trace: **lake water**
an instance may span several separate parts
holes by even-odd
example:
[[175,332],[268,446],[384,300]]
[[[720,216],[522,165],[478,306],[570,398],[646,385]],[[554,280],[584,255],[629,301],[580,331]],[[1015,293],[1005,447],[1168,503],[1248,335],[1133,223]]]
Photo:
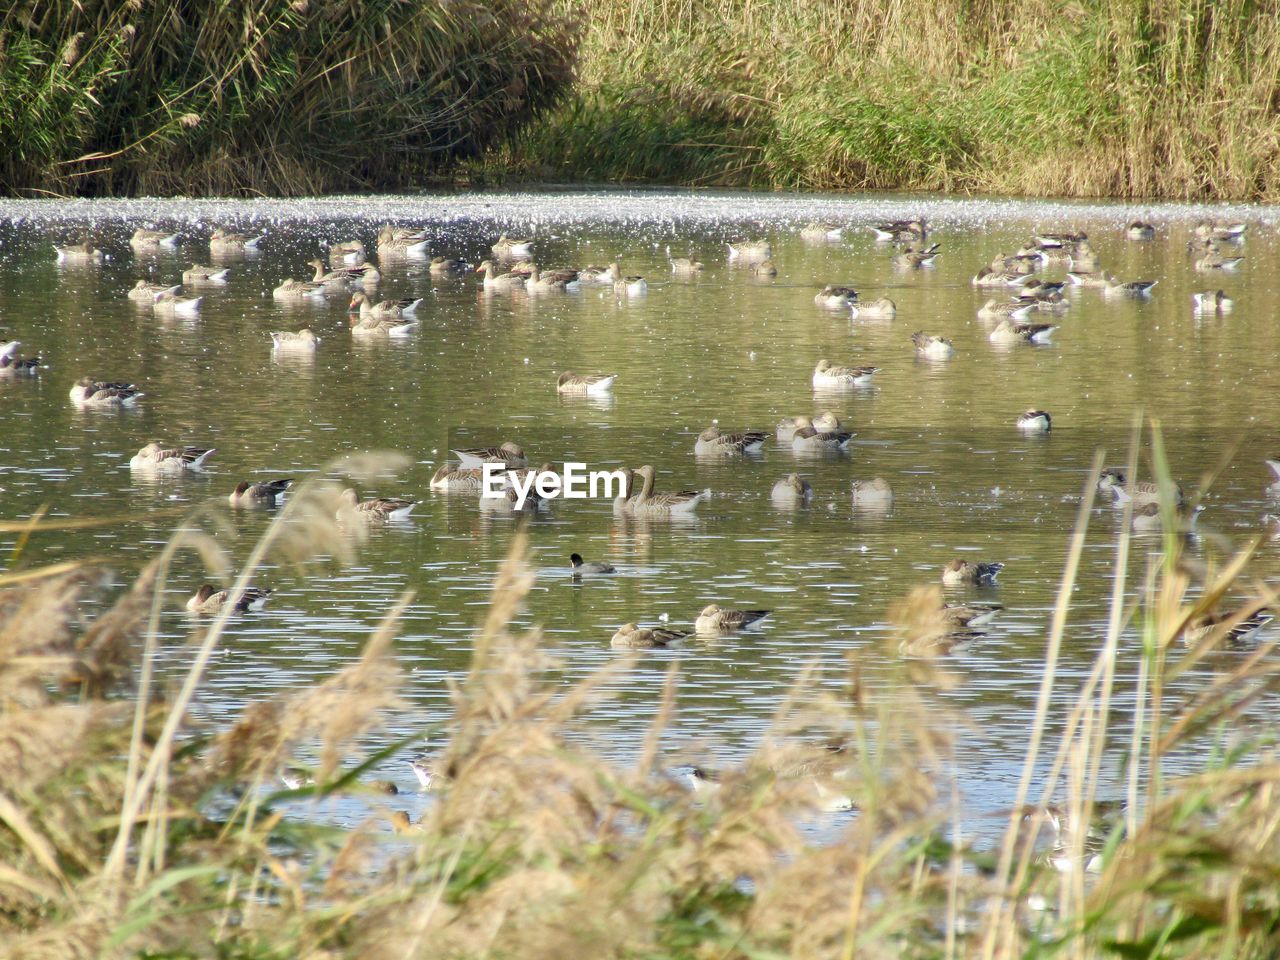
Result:
[[[5,431],[0,463],[0,516],[120,519],[97,529],[36,534],[22,553],[23,564],[96,557],[128,575],[155,554],[187,506],[224,497],[240,479],[314,475],[337,456],[372,448],[403,451],[413,466],[363,493],[421,500],[411,521],[374,532],[356,567],[304,577],[268,567],[256,581],[277,591],[264,613],[236,618],[200,696],[199,712],[218,724],[261,695],[304,687],[351,662],[374,623],[406,587],[416,591],[398,642],[408,706],[390,726],[398,736],[448,716],[445,680],[466,671],[472,634],[517,524],[466,497],[431,495],[427,482],[452,445],[520,440],[534,464],[575,458],[595,467],[656,465],[661,489],[712,489],[692,524],[621,522],[606,501],[559,502],[529,525],[538,580],[521,622],[540,626],[567,684],[616,658],[608,639],[624,621],[688,626],[705,603],[774,610],[762,631],[646,656],[579,731],[623,762],[652,718],[671,658],[681,661],[680,713],[664,739],[667,762],[729,766],[749,752],[799,671],[816,662],[836,684],[852,648],[885,667],[886,608],[957,555],[1006,563],[998,588],[951,592],[951,598],[1001,602],[1004,614],[949,666],[965,681],[939,697],[969,722],[956,747],[965,807],[989,813],[1012,801],[1040,678],[1049,619],[1084,481],[1096,449],[1121,464],[1136,411],[1161,420],[1175,475],[1188,490],[1238,447],[1207,496],[1193,554],[1212,560],[1263,532],[1270,475],[1262,459],[1280,452],[1272,403],[1280,388],[1274,321],[1280,275],[1273,210],[947,200],[934,198],[551,192],[284,202],[11,202],[0,204],[0,340],[19,339],[48,365],[36,379],[0,379]],[[372,249],[379,224],[423,225],[436,253],[479,261],[500,232],[534,236],[540,265],[622,262],[623,272],[648,278],[647,296],[620,297],[609,287],[556,296],[484,295],[476,278],[433,280],[422,261],[384,264],[383,297],[422,297],[421,329],[406,340],[353,339],[343,296],[299,307],[272,301],[271,290],[334,240],[360,238]],[[998,252],[1011,252],[1038,230],[1086,229],[1104,267],[1122,279],[1159,279],[1151,300],[1105,299],[1097,289],[1072,289],[1051,346],[995,348],[975,311],[993,292],[973,288],[970,278]],[[716,419],[725,430],[772,429],[782,416],[832,409],[857,435],[846,456],[800,460],[770,438],[761,457],[714,462],[694,458],[695,435]],[[1058,702],[1068,703],[1104,637],[1118,511],[1095,507],[1066,642]],[[199,320],[161,319],[124,296],[138,278],[177,283],[185,266],[211,261],[205,239],[215,224],[268,230],[261,255],[229,260],[230,282],[208,290]],[[1194,222],[1206,214],[1250,221],[1242,267],[1218,278],[1197,273],[1185,249]],[[205,475],[147,484],[129,472],[128,458],[150,439],[218,448]],[[943,252],[931,269],[900,271],[866,225],[915,214],[927,216]],[[66,394],[83,375],[137,382],[148,394],[134,412],[77,412]],[[175,674],[190,656],[183,603],[204,575],[184,558],[170,586],[166,656]],[[815,306],[812,295],[826,283],[854,284],[864,299],[893,298],[898,319],[867,322]],[[809,378],[818,358],[882,367],[869,388],[816,397]],[[770,239],[779,276],[765,283],[726,262],[727,239]],[[559,398],[554,379],[561,371],[620,374],[611,400]],[[111,257],[102,267],[58,267],[52,246],[88,229]],[[308,326],[323,340],[313,362],[273,357],[268,331]],[[897,495],[887,515],[854,513],[849,481],[880,475]],[[770,486],[792,470],[812,481],[814,504],[794,513],[771,507]],[[271,517],[241,511],[218,534],[231,554],[243,558]],[[137,257],[126,240],[140,224],[180,230],[179,249]],[[953,338],[957,354],[946,363],[917,360],[909,336],[919,329]],[[1191,292],[1223,287],[1238,303],[1229,317],[1195,318]],[[618,566],[614,577],[576,584],[567,574],[571,551]],[[841,242],[803,243],[798,229],[813,218],[848,226]],[[1028,406],[1052,412],[1052,434],[1027,438],[1013,424]],[[672,279],[667,253],[706,262],[696,281]],[[1127,242],[1122,227],[1139,215],[1157,224],[1156,241]],[[1272,583],[1280,572],[1276,544],[1264,545],[1253,574]],[[399,760],[378,772],[408,791],[417,784]],[[1120,651],[1123,677],[1136,670],[1136,635]],[[1137,541],[1135,574],[1160,540]],[[411,794],[398,804],[416,814],[427,798]],[[2,536],[0,553],[9,565],[14,537]],[[358,806],[325,813],[350,821]]]

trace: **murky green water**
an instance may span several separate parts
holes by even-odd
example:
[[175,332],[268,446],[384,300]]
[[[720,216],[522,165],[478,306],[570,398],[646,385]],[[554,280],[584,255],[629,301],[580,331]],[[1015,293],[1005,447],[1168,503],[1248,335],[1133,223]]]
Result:
[[[694,524],[621,522],[606,502],[559,502],[529,525],[539,578],[523,620],[540,625],[568,683],[614,658],[608,639],[621,622],[689,624],[705,603],[774,609],[764,631],[647,657],[581,731],[621,759],[635,751],[672,657],[681,660],[681,714],[664,741],[669,761],[729,765],[751,747],[789,684],[813,661],[837,674],[853,648],[884,664],[885,608],[957,555],[1005,562],[999,587],[982,594],[1007,608],[985,636],[953,661],[965,683],[941,696],[972,722],[957,748],[966,801],[980,811],[1010,802],[1037,688],[1049,619],[1083,482],[1096,448],[1121,463],[1135,410],[1160,418],[1176,475],[1188,489],[1241,443],[1207,498],[1193,552],[1208,560],[1262,532],[1275,445],[1277,245],[1270,210],[1240,210],[1252,223],[1240,270],[1217,278],[1196,274],[1184,245],[1203,210],[922,200],[644,194],[494,196],[247,203],[0,204],[0,340],[19,339],[48,364],[36,380],[0,379],[5,431],[0,463],[0,515],[122,519],[86,532],[37,534],[25,548],[23,564],[92,556],[127,572],[142,565],[168,536],[184,507],[225,496],[240,479],[311,475],[337,456],[374,447],[404,451],[414,466],[367,493],[422,500],[412,522],[375,532],[356,568],[305,577],[267,568],[257,580],[278,590],[265,612],[236,620],[202,695],[200,711],[218,722],[264,692],[302,687],[351,660],[371,626],[406,587],[416,591],[399,644],[409,705],[393,734],[447,715],[445,679],[466,669],[469,638],[516,525],[465,497],[431,495],[427,483],[452,441],[521,440],[533,463],[574,459],[596,466],[655,464],[662,489],[712,489]],[[603,287],[559,296],[485,296],[475,279],[433,280],[421,261],[385,265],[381,295],[423,297],[421,330],[406,340],[353,339],[343,296],[301,307],[274,303],[270,291],[333,240],[358,237],[372,248],[378,224],[388,219],[429,228],[434,252],[477,261],[499,232],[534,235],[540,264],[621,263],[650,281],[647,296],[626,299]],[[1123,279],[1160,279],[1150,301],[1106,300],[1099,291],[1074,289],[1051,346],[997,349],[974,312],[991,294],[969,280],[997,251],[1011,252],[1036,229],[1087,229],[1104,267]],[[758,459],[706,463],[693,457],[695,435],[716,418],[724,429],[772,429],[780,417],[832,408],[857,435],[846,456],[801,460],[771,439]],[[267,228],[262,255],[230,260],[230,283],[208,290],[199,320],[162,320],[124,297],[138,277],[177,282],[185,265],[210,262],[205,238],[216,223]],[[1113,509],[1095,509],[1068,637],[1060,700],[1068,701],[1103,637],[1117,519]],[[930,217],[943,252],[933,269],[900,272],[865,225],[918,212]],[[128,458],[149,439],[219,448],[206,475],[147,484],[128,470]],[[148,394],[135,412],[77,412],[66,393],[82,375],[136,381]],[[897,301],[896,321],[860,321],[814,306],[813,293],[832,282]],[[817,358],[883,367],[870,388],[815,396],[810,379]],[[780,276],[762,283],[726,263],[726,239],[769,238]],[[98,268],[59,268],[51,245],[89,226],[112,258]],[[620,373],[611,401],[559,398],[553,383],[560,371]],[[323,339],[313,362],[272,357],[268,331],[309,325]],[[849,481],[879,475],[891,480],[897,500],[885,516],[853,512]],[[194,561],[181,562],[164,630],[178,642],[189,633],[182,603],[203,578]],[[812,507],[780,513],[768,501],[773,482],[795,469],[814,484]],[[129,251],[127,235],[140,224],[179,228],[180,249],[140,258]],[[270,517],[237,513],[218,537],[242,558]],[[908,337],[918,329],[954,338],[957,355],[943,363],[918,361]],[[1195,318],[1190,293],[1223,287],[1238,301],[1228,318]],[[570,551],[617,565],[618,576],[579,584],[567,577]],[[798,228],[815,217],[850,226],[840,243],[804,244]],[[1012,422],[1030,406],[1053,413],[1051,436],[1023,437]],[[1126,242],[1122,226],[1137,214],[1157,222],[1155,242]],[[707,263],[694,282],[672,279],[667,252]],[[1264,546],[1255,574],[1271,581],[1280,573],[1276,546]],[[383,772],[409,789],[414,777],[399,763]],[[190,654],[177,642],[168,651],[175,672]],[[1136,565],[1159,543],[1142,541]],[[1130,638],[1121,672],[1137,658]],[[0,537],[5,565],[15,540]]]

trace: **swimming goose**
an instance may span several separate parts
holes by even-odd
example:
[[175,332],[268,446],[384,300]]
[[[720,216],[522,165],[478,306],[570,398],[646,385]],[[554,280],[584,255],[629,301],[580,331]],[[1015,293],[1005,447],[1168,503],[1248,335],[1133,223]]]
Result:
[[130,460],[130,468],[136,470],[145,470],[174,475],[190,471],[203,471],[204,461],[216,451],[212,448],[201,448],[190,446],[180,448],[166,448],[156,442],[151,442],[140,449]]
[[153,303],[153,309],[156,314],[163,315],[194,316],[198,314],[202,305],[203,297],[183,297],[171,292],[166,292],[159,295]]
[[54,245],[57,263],[74,264],[101,263],[105,258],[102,250],[95,247],[91,241],[87,238],[80,242],[62,246]]
[[776,278],[778,275],[778,270],[775,263],[770,259],[749,264],[748,269],[750,275],[757,278],[762,279]]
[[972,285],[976,287],[991,288],[998,288],[1025,283],[1032,274],[1005,269],[994,269],[984,266],[972,279]]
[[769,498],[777,505],[793,506],[806,504],[811,501],[813,494],[811,485],[797,474],[792,473],[774,483]]
[[153,283],[140,278],[129,291],[127,295],[129,299],[145,303],[153,303],[164,293],[175,294],[181,289],[181,285],[172,285]]
[[363,243],[358,240],[350,240],[337,242],[330,245],[328,252],[330,265],[334,267],[345,266],[357,266],[365,262],[366,252]]
[[359,312],[362,319],[386,320],[396,320],[415,313],[418,306],[424,301],[420,298],[387,299],[374,304],[365,293],[357,292],[352,296],[349,306],[349,312]]
[[1072,285],[1089,288],[1104,288],[1114,281],[1114,277],[1107,271],[1087,272],[1068,271],[1067,276]]
[[769,241],[739,241],[728,244],[728,257],[729,261],[741,260],[744,264],[757,263],[772,259],[772,249]]
[[1224,640],[1229,644],[1243,644],[1251,641],[1270,623],[1275,619],[1275,612],[1265,606],[1254,610],[1257,600],[1234,611],[1215,611],[1192,618],[1187,623],[1182,634],[1183,643],[1192,646],[1216,630],[1225,628]]
[[270,333],[273,343],[273,350],[304,352],[315,352],[319,339],[308,327],[298,331],[274,331]]
[[415,501],[393,498],[372,498],[361,501],[354,489],[346,488],[341,495],[343,505],[336,514],[340,520],[345,516],[354,516],[370,522],[380,522],[401,520],[409,517],[416,505]]
[[220,227],[214,230],[209,241],[211,251],[222,252],[256,250],[267,234],[261,233],[256,235],[232,232]]
[[491,248],[493,255],[500,259],[508,259],[526,257],[531,255],[533,239],[509,239],[504,232]]
[[809,416],[800,415],[791,417],[784,417],[777,425],[775,429],[775,437],[778,443],[790,444],[796,432],[801,428],[814,426],[813,420]]
[[1037,233],[1033,239],[1040,249],[1046,251],[1064,249],[1073,249],[1082,242],[1086,242],[1088,238],[1086,232],[1059,232],[1057,233]]
[[863,366],[851,367],[838,365],[827,359],[820,359],[817,364],[811,381],[815,387],[844,387],[868,384],[873,375],[882,368],[871,366]]
[[1205,272],[1216,270],[1229,271],[1234,271],[1244,259],[1243,257],[1225,257],[1216,252],[1212,252],[1196,260],[1194,266],[1198,271]]
[[943,583],[949,585],[969,584],[976,585],[994,585],[996,578],[1005,565],[1001,562],[978,562],[955,558],[948,562],[942,571],[941,578]]
[[1247,228],[1247,224],[1240,222],[1200,220],[1195,226],[1194,233],[1197,238],[1232,241],[1241,240]]
[[847,286],[827,285],[814,298],[815,304],[830,309],[847,309],[857,304],[859,295],[855,289]]
[[699,434],[694,450],[696,455],[730,455],[759,453],[768,435],[764,432],[752,431],[723,434],[714,423]]
[[579,553],[571,553],[570,559],[573,577],[615,574],[616,570],[612,565],[599,561],[584,561]]
[[812,426],[798,428],[793,435],[791,444],[793,452],[802,453],[842,452],[846,450],[847,446],[854,434],[844,431],[834,431],[820,432]]
[[655,471],[653,465],[644,465],[634,472],[634,476],[641,481],[641,488],[626,501],[625,512],[637,516],[663,516],[693,512],[697,505],[708,495],[709,491],[694,492],[686,491],[675,493],[653,493]]
[[841,240],[843,228],[833,223],[817,223],[811,221],[799,231],[801,239],[808,242],[824,242]]
[[762,620],[770,614],[770,610],[742,610],[724,609],[713,603],[703,608],[695,622],[695,632],[702,636],[729,633],[748,628]]
[[872,301],[851,304],[851,319],[884,320],[893,320],[896,316],[896,305],[892,299],[882,297]]
[[1010,319],[1015,320],[1022,320],[1035,308],[1035,304],[1030,302],[1011,301],[1001,301],[994,299],[988,299],[984,305],[978,310],[977,315],[980,319],[995,320]]
[[869,480],[854,479],[851,483],[851,495],[852,505],[856,508],[884,508],[892,505],[894,497],[893,491],[888,481],[881,477],[875,477]]
[[1028,433],[1048,433],[1051,429],[1051,417],[1048,412],[1034,409],[1029,409],[1017,418],[1016,425],[1019,430]]
[[294,482],[294,478],[282,478],[273,480],[257,482],[240,481],[228,498],[231,505],[240,507],[251,506],[276,506],[282,501],[289,486]]
[[397,228],[387,224],[382,227],[378,235],[378,252],[380,256],[422,257],[426,254],[429,240],[425,231]]
[[420,327],[420,322],[415,318],[398,318],[376,314],[368,316],[349,315],[350,328],[353,335],[365,335],[378,336],[385,335],[398,338],[409,336]]
[[206,266],[193,264],[190,268],[184,271],[182,278],[184,284],[192,285],[201,284],[222,284],[226,282],[230,272],[229,268],[216,268],[212,266]]
[[325,285],[301,280],[287,279],[273,290],[273,299],[287,301],[299,301],[323,298],[326,292]]
[[511,441],[506,441],[498,447],[470,448],[455,449],[451,451],[459,460],[463,468],[482,468],[484,463],[503,463],[509,468],[523,468],[528,466],[528,461],[521,446]]
[[911,335],[911,340],[915,346],[917,354],[922,357],[935,360],[945,360],[953,356],[955,351],[951,340],[937,335],[928,335],[922,331],[917,331]]
[[508,291],[515,289],[523,289],[527,279],[524,275],[513,273],[498,274],[492,260],[483,260],[476,269],[476,272],[484,274],[483,284],[484,289],[497,292]]
[[1149,296],[1153,287],[1157,284],[1159,280],[1119,281],[1110,276],[1104,274],[1104,281],[1102,288],[1106,295],[1111,296],[1145,297]]
[[1146,241],[1154,239],[1155,235],[1155,229],[1153,225],[1144,221],[1136,220],[1130,223],[1126,229],[1125,235],[1127,239],[1135,241]]
[[627,276],[615,281],[614,286],[615,293],[624,294],[628,296],[637,296],[642,295],[647,292],[647,283],[643,276],[636,275],[632,276]]
[[470,265],[462,260],[440,257],[435,257],[430,261],[429,271],[432,276],[439,276],[458,277],[466,274],[470,269]]
[[[1131,527],[1136,532],[1151,533],[1163,529],[1162,509],[1158,500],[1135,506],[1132,513]],[[1177,525],[1187,531],[1194,526],[1199,515],[1204,509],[1202,504],[1190,509],[1185,503],[1177,502],[1173,508],[1174,520]]]
[[[618,262],[613,262],[607,267],[602,267],[591,265],[579,271],[579,281],[584,284],[591,285],[614,285],[621,277],[620,266]],[[687,260],[685,261],[672,261],[673,269],[677,274],[681,272],[676,263],[696,264],[696,268],[691,267],[689,272],[695,272],[700,269],[702,264]]]
[[1202,292],[1192,294],[1194,312],[1201,314],[1223,313],[1230,312],[1234,306],[1234,302],[1222,289],[1216,291]]
[[1017,292],[1017,296],[1021,299],[1031,298],[1044,299],[1061,293],[1067,285],[1067,281],[1047,281],[1033,276],[1027,283],[1023,284]]
[[926,248],[918,248],[909,244],[902,249],[894,258],[895,266],[907,268],[919,268],[930,265],[939,254],[940,244],[935,243]]
[[482,470],[478,468],[461,468],[451,463],[446,463],[437,470],[430,481],[430,489],[434,491],[453,493],[478,493],[482,490],[483,480]]
[[893,241],[902,243],[925,240],[927,236],[927,225],[923,218],[908,220],[901,220],[885,222],[869,227],[875,234],[875,240],[884,242]]
[[618,376],[616,373],[605,375],[577,375],[571,372],[565,372],[558,377],[557,384],[558,393],[571,393],[593,395],[603,395],[609,393]]
[[40,357],[23,358],[18,355],[17,351],[20,346],[21,342],[16,340],[0,345],[0,375],[19,373],[35,373],[40,363]]
[[345,292],[348,288],[353,276],[352,272],[360,268],[341,268],[333,270],[326,270],[324,261],[319,258],[314,258],[307,263],[314,268],[314,274],[310,283],[323,285],[328,292]]
[[[219,614],[230,598],[230,589],[217,590],[213,585],[203,584],[187,602],[186,607],[190,612],[205,615]],[[246,587],[235,601],[233,608],[235,612],[257,611],[264,608],[274,590]]]
[[691,635],[689,631],[660,628],[640,628],[636,623],[628,623],[623,625],[616,631],[611,640],[611,647],[625,649],[649,649],[669,647],[685,639]]
[[1045,343],[1049,342],[1053,332],[1057,329],[1056,325],[1039,323],[1013,322],[1004,318],[995,328],[988,338],[994,344]]
[[76,382],[70,390],[70,399],[79,406],[102,407],[114,407],[131,406],[146,395],[134,385],[122,382],[104,382],[85,377]]
[[533,265],[526,283],[526,288],[531,292],[552,292],[575,291],[580,288],[579,272],[571,269],[556,269],[543,271]]
[[162,231],[137,228],[130,238],[130,245],[136,250],[155,250],[162,247],[174,249],[177,245],[178,234]]
[[[1100,493],[1110,494],[1116,506],[1122,506],[1128,500],[1133,500],[1135,508],[1159,503],[1160,495],[1160,487],[1158,483],[1150,481],[1129,481],[1122,470],[1110,468],[1101,472],[1097,487]],[[1182,506],[1186,501],[1180,486],[1174,485],[1173,492],[1176,505]]]
[[1003,609],[1002,605],[994,603],[954,605],[944,603],[941,609],[941,618],[944,625],[951,630],[965,630],[984,625],[994,619]]

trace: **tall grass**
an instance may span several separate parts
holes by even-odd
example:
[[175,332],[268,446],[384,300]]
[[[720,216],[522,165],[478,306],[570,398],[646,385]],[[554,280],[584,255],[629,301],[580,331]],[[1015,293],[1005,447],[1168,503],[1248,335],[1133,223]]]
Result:
[[1280,9],[1274,1],[1214,3],[1197,0],[1079,0],[1069,3],[946,0],[923,7],[884,0],[633,0],[593,11],[581,48],[579,78],[572,97],[522,133],[516,145],[490,158],[490,168],[568,180],[635,180],[792,188],[897,188],[1081,196],[1273,199],[1280,193],[1280,119],[1276,112],[1280,63]]
[[[453,716],[431,735],[448,782],[418,824],[394,814],[395,800],[373,801],[369,821],[347,832],[295,820],[283,802],[358,790],[370,767],[407,745],[377,734],[385,709],[396,704],[395,604],[358,661],[321,685],[253,703],[224,731],[204,730],[186,711],[226,625],[224,618],[195,629],[191,671],[168,690],[155,675],[155,619],[175,552],[193,548],[214,565],[231,561],[192,521],[106,612],[85,623],[81,599],[108,589],[100,572],[71,565],[6,574],[0,585],[0,956],[24,958],[147,956],[263,958],[592,957],[1274,957],[1280,948],[1280,766],[1274,748],[1240,721],[1243,710],[1280,681],[1273,642],[1223,660],[1226,625],[1189,647],[1180,642],[1189,619],[1246,590],[1251,546],[1214,568],[1195,568],[1172,524],[1160,556],[1136,571],[1127,534],[1118,537],[1110,625],[1091,672],[1069,698],[1056,663],[1071,624],[1074,571],[1082,550],[1099,461],[1087,483],[1046,647],[1043,684],[1003,842],[992,856],[972,848],[971,825],[954,782],[955,746],[966,726],[945,693],[958,682],[937,639],[937,591],[918,591],[891,612],[898,631],[881,648],[851,654],[839,685],[803,669],[754,752],[710,793],[693,795],[665,772],[658,745],[678,711],[679,665],[671,665],[653,723],[628,764],[607,763],[571,735],[575,719],[607,697],[635,663],[626,657],[570,689],[556,680],[538,634],[509,627],[534,580],[520,535],[498,577],[467,675],[452,687]],[[240,569],[245,583],[257,559],[352,555],[349,534],[332,521],[337,489],[316,482],[302,487]],[[1045,868],[1037,836],[1052,802],[1061,820],[1094,825],[1106,840],[1100,873]],[[856,802],[835,841],[815,848],[797,826],[821,806],[822,786]],[[1100,814],[1105,761],[1123,747],[1127,807]],[[315,757],[316,786],[281,791],[274,777],[301,746]],[[1169,753],[1209,741],[1222,745],[1194,774],[1176,779],[1163,770]],[[1171,694],[1173,680],[1216,657],[1222,669],[1188,696]],[[1069,831],[1057,853],[1068,862],[1087,863],[1084,830]],[[1167,478],[1157,435],[1150,449],[1158,475]],[[1137,679],[1121,680],[1120,659],[1138,662]],[[1121,696],[1135,705],[1121,717],[1112,707]],[[1276,600],[1257,586],[1256,605]]]

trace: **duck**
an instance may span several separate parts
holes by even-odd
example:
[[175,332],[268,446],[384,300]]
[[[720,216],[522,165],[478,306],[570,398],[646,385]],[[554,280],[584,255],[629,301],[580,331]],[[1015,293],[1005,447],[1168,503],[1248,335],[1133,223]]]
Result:
[[1147,222],[1139,220],[1134,220],[1127,225],[1125,235],[1128,240],[1137,241],[1146,241],[1153,240],[1155,236],[1155,229],[1153,225]]
[[794,472],[776,482],[771,489],[770,498],[775,505],[792,506],[808,504],[812,500],[813,494],[812,485]]
[[365,262],[366,256],[366,251],[363,243],[358,240],[350,240],[332,243],[328,250],[329,262],[332,267],[347,266],[357,266]]
[[931,265],[939,254],[940,244],[935,243],[926,248],[919,248],[908,243],[894,258],[894,265],[903,268],[915,269]]
[[750,263],[748,267],[749,274],[758,279],[769,279],[778,277],[778,270],[775,263],[771,259],[767,259],[762,261]]
[[257,250],[262,241],[266,237],[266,233],[251,234],[232,232],[220,227],[214,229],[209,241],[209,245],[212,252],[224,252]]
[[557,392],[562,393],[597,395],[609,394],[619,374],[614,373],[605,375],[578,375],[570,372],[561,373],[557,380]]
[[808,242],[820,242],[837,241],[841,239],[843,232],[843,228],[836,224],[830,223],[819,223],[811,221],[801,229],[799,234],[801,239]]
[[726,434],[721,432],[717,425],[713,424],[701,432],[695,444],[694,451],[696,455],[725,455],[754,454],[760,452],[767,437],[766,432],[750,431]]
[[239,482],[228,498],[231,505],[236,507],[259,506],[277,506],[284,499],[287,489],[295,482],[295,478],[281,478],[273,480],[254,482],[246,480]]
[[213,448],[201,448],[190,446],[179,448],[167,448],[156,442],[150,442],[139,450],[130,460],[130,469],[141,470],[175,475],[190,471],[202,471],[206,460],[217,450]]
[[484,260],[476,268],[476,272],[484,274],[483,285],[485,290],[497,292],[509,291],[515,289],[524,289],[527,279],[524,275],[513,273],[499,274],[492,260]]
[[869,227],[874,232],[876,241],[887,242],[891,241],[903,243],[924,241],[928,234],[926,221],[921,217],[909,220],[900,220],[883,222]]
[[221,268],[192,264],[192,266],[184,271],[182,276],[183,284],[191,285],[204,284],[225,284],[230,273],[229,268]]
[[1198,271],[1205,272],[1218,270],[1225,271],[1234,271],[1244,259],[1243,257],[1225,257],[1216,252],[1211,252],[1195,261],[1194,266]]
[[856,305],[859,299],[859,294],[852,286],[826,285],[814,298],[815,304],[828,309],[847,309]]
[[493,255],[500,259],[508,259],[526,257],[531,256],[533,239],[510,239],[504,232],[491,248]]
[[483,483],[483,471],[478,468],[460,468],[456,465],[451,463],[445,463],[435,472],[430,481],[430,490],[449,493],[461,492],[472,493],[480,493]]
[[163,294],[175,294],[181,289],[181,285],[172,285],[153,283],[140,278],[128,292],[127,297],[132,300],[149,304],[153,303]]
[[54,245],[57,262],[63,264],[95,264],[103,262],[105,256],[102,250],[93,245],[92,241],[87,238],[79,242],[60,246]]
[[70,391],[71,400],[79,406],[96,407],[123,407],[135,405],[145,394],[133,384],[121,382],[110,382],[96,381],[86,376],[77,381]]
[[1120,281],[1109,275],[1104,274],[1102,289],[1107,296],[1123,296],[1139,298],[1149,297],[1158,280]]
[[955,558],[948,562],[942,571],[941,580],[946,585],[993,585],[1006,564],[1000,562],[983,562],[971,561],[960,558]]
[[744,610],[724,609],[713,603],[703,608],[695,622],[695,633],[703,636],[730,633],[749,628],[770,615],[770,610]]
[[340,495],[343,504],[337,513],[339,520],[346,516],[355,516],[370,522],[381,522],[402,520],[408,518],[416,506],[416,502],[397,498],[372,498],[361,501],[354,489],[346,488]]
[[1026,433],[1042,434],[1051,432],[1051,417],[1048,412],[1032,408],[1019,415],[1016,421],[1017,428]]
[[270,333],[273,350],[296,352],[315,352],[320,339],[308,328],[304,328],[298,331],[274,331]]
[[832,431],[820,432],[813,425],[796,429],[791,442],[792,450],[797,453],[836,453],[845,451],[854,434],[846,431]]
[[542,271],[534,265],[526,282],[526,288],[531,292],[556,292],[575,291],[580,289],[579,271],[570,269],[558,269]]
[[177,247],[178,234],[165,231],[154,230],[139,228],[134,231],[130,239],[130,245],[136,250],[156,250],[162,248],[173,248]]
[[461,260],[440,256],[432,258],[429,267],[429,271],[432,276],[439,276],[456,277],[464,275],[471,269],[469,264]]
[[1247,229],[1247,224],[1242,222],[1200,220],[1194,227],[1194,233],[1197,238],[1218,240],[1235,241],[1242,239]]
[[167,292],[159,295],[153,303],[153,310],[157,315],[196,316],[200,311],[204,297],[183,297],[171,292]]
[[888,481],[881,477],[875,477],[868,480],[857,479],[851,480],[851,495],[852,505],[856,508],[867,508],[878,509],[887,507],[892,505],[894,498],[892,488]]
[[851,319],[877,320],[893,320],[896,316],[896,305],[894,301],[884,296],[873,301],[856,303],[851,306]]
[[669,647],[678,643],[691,635],[689,631],[660,628],[642,628],[633,622],[624,624],[616,631],[611,640],[611,647],[623,649],[652,649]]
[[362,319],[397,320],[415,313],[418,306],[424,301],[420,298],[387,299],[374,304],[365,293],[357,292],[352,297],[349,304],[349,312],[359,312]]
[[882,368],[872,366],[861,366],[851,367],[838,365],[827,359],[820,359],[815,367],[812,382],[815,387],[844,387],[868,384],[872,376]]
[[629,296],[637,296],[642,295],[647,292],[647,283],[644,276],[634,275],[624,277],[614,282],[614,287],[615,293],[622,294]]
[[1056,325],[1040,323],[1012,322],[1008,319],[1002,319],[989,336],[990,343],[999,344],[1036,343],[1047,343],[1051,338],[1053,332],[1057,329]]
[[[611,286],[621,279],[620,266],[618,262],[612,262],[608,267],[588,266],[579,272],[579,281],[584,284],[592,285]],[[690,265],[697,263],[696,270],[690,266],[690,272],[695,272],[701,269],[701,264],[694,261],[683,261]],[[674,273],[680,272],[676,265],[677,261],[672,261]]]
[[523,468],[529,465],[522,447],[513,441],[506,441],[497,447],[467,448],[455,449],[451,451],[459,460],[462,467],[482,469],[484,463],[498,463],[505,464],[507,468]]
[[16,340],[0,345],[0,375],[6,375],[18,373],[35,374],[40,364],[40,357],[21,358],[17,352],[22,342]]
[[653,493],[655,471],[653,465],[643,465],[634,472],[632,487],[636,478],[642,482],[639,492],[633,492],[625,503],[625,513],[637,516],[663,516],[692,513],[700,502],[708,495],[709,491],[694,492],[686,491],[675,493]]
[[430,241],[425,231],[400,228],[395,228],[386,223],[379,231],[377,248],[380,256],[420,257],[425,255]]
[[730,262],[740,260],[745,263],[757,263],[772,259],[772,247],[768,241],[737,241],[728,243],[728,258]]
[[911,340],[915,346],[918,355],[925,358],[935,360],[945,360],[951,358],[955,352],[953,343],[950,339],[935,335],[929,335],[922,331],[917,331],[911,335]]
[[1234,306],[1234,301],[1222,289],[1214,291],[1200,292],[1192,294],[1194,312],[1200,314],[1225,313],[1230,312]]
[[326,292],[326,286],[323,284],[293,279],[287,279],[273,290],[273,298],[282,301],[299,301],[323,298]]
[[580,554],[575,552],[570,555],[571,570],[572,576],[576,578],[584,576],[609,575],[617,572],[614,566],[601,561],[585,561]]
[[[229,602],[231,591],[227,589],[219,590],[212,585],[205,583],[186,603],[187,610],[195,614],[212,615],[220,613]],[[274,590],[267,588],[246,587],[234,602],[232,609],[236,612],[257,611],[263,609]]]
[[1001,301],[994,299],[988,299],[984,305],[978,310],[977,315],[980,319],[991,320],[1021,320],[1028,316],[1035,307],[1034,302],[1011,301]]

